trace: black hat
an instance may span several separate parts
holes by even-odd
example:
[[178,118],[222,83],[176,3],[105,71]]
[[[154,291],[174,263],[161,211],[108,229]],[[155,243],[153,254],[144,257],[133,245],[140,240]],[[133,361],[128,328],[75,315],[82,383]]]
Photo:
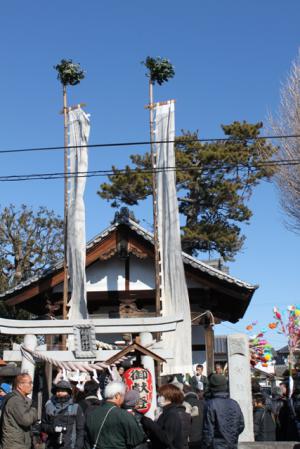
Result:
[[209,380],[209,389],[213,392],[226,392],[228,387],[227,384],[227,380],[225,376],[221,374],[216,374],[214,373],[210,375]]
[[71,395],[72,391],[72,387],[69,381],[65,380],[62,380],[57,383],[58,384],[53,385],[52,389],[52,393],[55,394],[57,390],[66,390],[70,392]]

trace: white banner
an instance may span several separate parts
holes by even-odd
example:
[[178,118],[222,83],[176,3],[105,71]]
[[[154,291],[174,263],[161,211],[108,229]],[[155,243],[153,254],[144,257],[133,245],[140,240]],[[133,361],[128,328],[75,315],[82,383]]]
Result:
[[[164,105],[158,105],[155,109],[155,140],[166,142],[155,144],[157,157],[157,190],[158,212],[158,236],[161,260],[162,298],[162,312],[164,316],[179,314],[183,315],[184,321],[178,324],[175,332],[165,333],[163,339],[167,347],[172,347],[174,358],[164,365],[163,374],[192,373],[191,320],[188,291],[186,283],[182,254],[180,232],[179,214],[176,187],[176,173],[174,169],[176,164],[174,148],[175,130],[175,110],[174,101]],[[162,170],[166,168],[171,168],[171,170]]]
[[[86,295],[86,274],[85,270],[86,252],[85,217],[84,192],[86,181],[86,176],[78,176],[70,177],[69,186],[68,227],[68,266],[71,284],[72,292],[71,298],[69,304],[70,308],[68,314],[68,319],[84,319],[88,318],[87,302]],[[85,172],[88,170],[88,154],[87,145],[90,129],[90,124],[88,116],[81,108],[69,112],[69,146],[74,148],[69,148],[69,167],[70,173]]]

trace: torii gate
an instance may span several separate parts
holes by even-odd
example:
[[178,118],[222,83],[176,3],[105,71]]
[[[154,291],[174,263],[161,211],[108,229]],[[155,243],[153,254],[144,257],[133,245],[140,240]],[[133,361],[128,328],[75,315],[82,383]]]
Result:
[[[15,320],[0,318],[0,333],[11,335],[24,335],[24,342],[21,346],[10,351],[4,351],[3,359],[8,362],[21,362],[21,371],[29,373],[33,378],[35,370],[35,357],[45,360],[57,366],[65,366],[71,369],[78,369],[82,371],[88,371],[101,370],[108,366],[105,362],[115,356],[120,351],[116,349],[96,349],[96,334],[134,333],[140,335],[140,341],[142,345],[150,347],[162,358],[167,360],[173,357],[172,348],[165,348],[162,342],[155,342],[152,337],[152,333],[174,332],[178,323],[184,319],[180,316],[172,316],[168,317],[158,316],[158,317],[102,319],[60,320]],[[37,335],[65,335],[69,336],[70,345],[67,351],[44,351],[45,346],[38,348]],[[155,370],[153,358],[145,355],[142,362],[150,371],[155,380]],[[156,399],[156,388],[154,384],[153,399]]]

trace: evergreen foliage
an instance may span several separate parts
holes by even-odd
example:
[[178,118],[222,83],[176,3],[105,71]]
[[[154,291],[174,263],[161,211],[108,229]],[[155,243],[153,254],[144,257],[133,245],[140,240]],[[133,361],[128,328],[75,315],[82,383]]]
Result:
[[147,76],[149,77],[152,84],[158,83],[157,84],[161,85],[169,80],[169,79],[174,77],[175,73],[174,68],[168,59],[159,57],[155,58],[148,56],[145,61],[142,62],[148,70]]
[[[185,217],[185,223],[182,229],[182,245],[184,250],[191,254],[196,255],[198,251],[216,251],[226,260],[231,259],[242,247],[245,237],[241,234],[240,223],[249,223],[252,213],[247,203],[255,186],[262,180],[269,180],[274,173],[274,167],[263,163],[270,160],[277,149],[262,139],[256,140],[262,127],[262,123],[253,124],[237,121],[229,125],[221,125],[227,140],[214,142],[197,142],[198,132],[183,132],[182,136],[178,137],[175,144],[177,173],[176,178],[180,213]],[[111,167],[115,175],[109,176],[109,182],[101,184],[98,193],[101,197],[111,202],[111,207],[118,207],[122,204],[136,205],[152,193],[151,155],[147,153],[143,155],[130,155],[131,166],[127,165],[124,172],[119,172],[116,166]]]
[[81,69],[80,64],[74,62],[70,59],[62,59],[60,63],[53,67],[57,72],[57,79],[65,86],[69,85],[73,86],[79,84],[81,80],[85,78],[85,72]]

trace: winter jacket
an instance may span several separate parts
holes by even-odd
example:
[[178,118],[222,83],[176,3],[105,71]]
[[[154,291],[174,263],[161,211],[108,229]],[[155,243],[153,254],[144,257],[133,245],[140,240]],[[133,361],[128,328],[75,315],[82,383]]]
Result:
[[[132,415],[125,410],[119,408],[109,401],[107,401],[88,414],[86,422],[87,434],[88,438],[85,443],[85,447],[92,448],[96,442],[99,430],[104,421],[103,427],[97,443],[97,449],[131,449],[144,442],[145,436],[143,432]],[[104,423],[105,416],[106,418]]]
[[190,414],[186,412],[186,409],[184,405],[180,405],[179,407],[178,405],[178,411],[181,422],[183,435],[183,447],[184,449],[188,449],[188,443],[190,438],[192,423],[192,419]]
[[291,398],[286,401],[286,407],[281,409],[285,414],[285,422],[286,426],[285,439],[287,441],[300,441],[300,394],[296,394],[294,393]]
[[31,406],[31,400],[17,391],[14,391],[5,397],[5,402],[2,409],[1,422],[1,445],[2,449],[30,449],[32,444],[31,431],[31,427],[37,420],[37,410]]
[[[70,397],[67,401],[61,402],[54,396],[45,404],[45,414],[42,420],[42,429],[48,436],[46,444],[47,449],[82,449],[84,441],[84,427],[85,421],[83,413],[79,405],[73,403],[73,401]],[[62,432],[56,431],[55,427],[61,427],[65,428]],[[60,444],[60,440],[62,437],[62,444]]]
[[179,415],[178,406],[174,404],[170,404],[163,407],[162,412],[158,418],[157,422],[153,422],[151,419],[144,416],[141,421],[143,426],[151,441],[153,448],[158,449],[184,449],[184,439],[183,434],[182,423]]
[[80,406],[85,416],[96,408],[100,406],[102,402],[97,396],[92,395],[86,397],[82,400],[79,403]]
[[270,410],[262,407],[256,407],[254,410],[253,415],[254,433],[255,441],[276,441],[276,424],[275,417]]
[[193,392],[190,392],[185,395],[184,404],[189,404],[191,410],[187,409],[186,411],[191,414],[192,422],[191,426],[191,430],[189,439],[190,443],[196,443],[202,441],[203,418],[203,414],[204,402],[203,400],[199,400],[197,394]]
[[237,447],[239,434],[244,430],[244,420],[242,412],[237,402],[229,397],[229,394],[224,392],[219,392],[217,393],[212,393],[211,398],[206,403],[204,407],[203,437],[202,442],[203,449],[236,449]]

